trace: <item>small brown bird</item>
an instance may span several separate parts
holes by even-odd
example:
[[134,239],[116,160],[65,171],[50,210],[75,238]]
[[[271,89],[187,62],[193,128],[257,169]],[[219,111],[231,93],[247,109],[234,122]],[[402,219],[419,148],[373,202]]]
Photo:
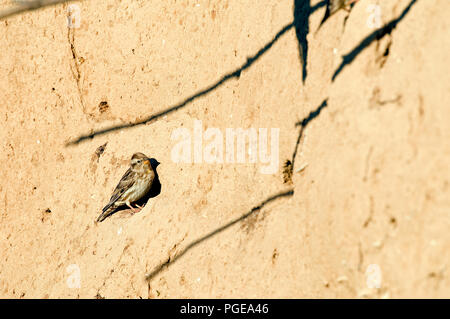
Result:
[[151,165],[150,160],[144,153],[134,153],[131,159],[130,167],[123,176],[114,191],[108,204],[103,209],[96,222],[101,222],[111,214],[115,210],[119,207],[125,204],[135,213],[141,210],[143,208],[136,204],[139,209],[134,208],[131,204],[142,198],[150,189],[155,177],[155,173]]

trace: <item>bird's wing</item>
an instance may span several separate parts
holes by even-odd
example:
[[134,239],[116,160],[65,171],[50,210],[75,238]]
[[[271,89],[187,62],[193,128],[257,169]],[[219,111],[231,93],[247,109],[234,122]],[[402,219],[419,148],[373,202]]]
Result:
[[122,177],[115,189],[110,199],[108,206],[112,205],[115,202],[134,184],[136,179],[135,180],[134,176],[136,173],[131,170],[131,168],[130,167]]

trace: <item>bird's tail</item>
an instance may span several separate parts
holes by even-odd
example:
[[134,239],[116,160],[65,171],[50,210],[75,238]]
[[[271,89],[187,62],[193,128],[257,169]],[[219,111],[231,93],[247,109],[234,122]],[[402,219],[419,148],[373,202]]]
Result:
[[110,203],[104,207],[101,214],[100,215],[97,219],[97,222],[101,222],[106,219],[106,218],[112,214],[116,207]]

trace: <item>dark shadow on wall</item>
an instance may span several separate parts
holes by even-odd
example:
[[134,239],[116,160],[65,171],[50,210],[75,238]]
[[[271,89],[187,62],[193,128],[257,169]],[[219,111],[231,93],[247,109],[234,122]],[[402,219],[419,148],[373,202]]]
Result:
[[150,190],[149,191],[144,197],[137,202],[136,203],[140,206],[145,206],[145,205],[150,199],[155,197],[159,195],[161,192],[161,185],[159,177],[157,170],[157,167],[161,164],[155,158],[151,158],[150,161],[152,167],[155,173],[155,177]]
[[294,22],[298,44],[300,62],[302,66],[302,82],[304,83],[306,79],[307,75],[308,48],[307,36],[309,33],[309,19],[310,15],[318,9],[326,5],[327,1],[326,0],[322,1],[315,5],[316,6],[311,7],[310,0],[294,0]]
[[324,108],[328,106],[328,99],[324,99],[320,106],[313,111],[310,112],[309,115],[302,120],[296,123],[295,127],[300,126],[299,132],[291,159],[285,161],[283,169],[283,175],[284,183],[288,183],[292,184],[293,183],[292,179],[294,174],[295,162],[297,155],[298,149],[305,129],[310,122],[317,117]]
[[[184,107],[196,99],[209,93],[217,88],[229,80],[233,78],[239,79],[241,72],[248,68],[268,50],[271,48],[276,41],[293,27],[295,27],[299,50],[299,54],[302,66],[302,79],[304,83],[307,76],[308,47],[307,36],[309,32],[309,16],[318,9],[328,4],[328,0],[324,0],[311,7],[310,0],[294,0],[294,19],[292,23],[288,24],[279,31],[270,42],[269,42],[254,55],[248,58],[246,62],[239,68],[225,75],[215,83],[191,96],[187,98],[183,101],[173,106],[149,116],[143,120],[137,122],[118,125],[95,131],[93,133],[82,135],[74,140],[68,142],[66,146],[77,144],[85,140],[94,138],[95,136],[109,133],[117,130],[129,128],[140,125],[148,124],[159,119],[161,117],[176,111]],[[388,23],[382,28],[375,31],[367,37],[354,49],[351,52],[344,56],[341,64],[337,69],[332,78],[333,82],[346,65],[350,64],[362,50],[364,50],[370,43],[376,39],[380,39],[391,32],[404,17],[417,0],[413,0],[398,18]],[[43,0],[39,1],[32,1],[26,5],[21,5],[6,12],[4,11],[0,13],[0,19],[20,13],[37,9],[47,6],[66,2],[70,1],[60,0]]]
[[[343,3],[340,5],[337,4],[333,5],[329,2],[332,0],[327,0],[327,8],[324,16],[315,33],[317,33],[324,24],[330,17],[341,9],[343,5],[344,9],[346,5]],[[352,3],[349,5],[349,9],[347,10],[346,11],[350,12],[353,7],[354,7],[355,3]],[[349,16],[347,16],[344,21],[344,26],[348,17]],[[352,1],[356,1],[358,0],[354,0]]]
[[241,72],[247,69],[267,51],[272,47],[276,41],[294,26],[292,22],[281,29],[270,42],[269,42],[254,55],[247,58],[247,61],[239,68],[225,75],[215,83],[189,97],[179,103],[164,110],[154,114],[140,121],[132,123],[112,126],[108,128],[96,131],[90,134],[80,136],[80,137],[66,144],[66,146],[77,144],[87,139],[91,139],[96,136],[101,135],[121,129],[125,129],[140,125],[148,124],[153,122],[164,116],[174,112],[184,107],[198,98],[206,95],[219,87],[228,81],[234,78],[239,79]]
[[396,28],[398,24],[407,14],[410,10],[413,5],[418,1],[416,0],[412,0],[409,4],[403,11],[399,17],[393,20],[386,24],[382,27],[374,31],[365,38],[352,50],[348,53],[342,57],[342,61],[341,63],[334,73],[332,77],[332,83],[346,66],[352,63],[357,56],[374,41],[382,39],[385,36],[389,34]]
[[[29,0],[27,1],[17,1],[18,5],[0,12],[0,20],[15,16],[16,15],[27,12],[32,11],[51,6],[68,2],[72,2],[76,0]],[[77,0],[78,2],[82,0]]]
[[240,67],[233,71],[226,74],[216,82],[204,89],[194,94],[177,104],[166,109],[149,116],[143,120],[131,123],[111,126],[111,127],[95,131],[93,133],[82,135],[76,139],[68,142],[65,146],[75,145],[83,141],[118,130],[130,128],[135,126],[148,124],[153,122],[164,116],[179,110],[200,97],[204,96],[213,91],[228,81],[234,78],[238,80],[242,72],[249,68],[266,52],[286,33],[291,29],[295,27],[299,45],[300,55],[306,60],[302,63],[302,67],[305,79],[306,75],[307,45],[306,38],[309,28],[309,16],[318,9],[326,5],[325,0],[312,7],[301,4],[304,0],[295,0],[294,5],[294,21],[285,26],[265,45],[255,54],[247,58],[247,61]]
[[292,157],[292,170],[294,169],[295,159],[298,151],[298,147],[302,138],[304,130],[310,122],[318,116],[322,110],[323,109],[328,106],[328,99],[325,99],[318,108],[313,111],[310,112],[308,116],[301,121],[300,121],[296,123],[296,127],[300,126],[299,134],[296,143]]
[[152,279],[162,271],[178,260],[189,251],[206,240],[218,234],[239,222],[244,220],[252,215],[257,213],[266,205],[271,202],[280,198],[293,196],[291,195],[295,194],[293,189],[274,195],[268,198],[262,202],[257,206],[253,207],[250,211],[239,217],[222,226],[190,243],[182,250],[162,263],[158,265],[155,269],[146,275],[146,280],[149,281]]
[[308,46],[307,36],[309,33],[309,17],[311,10],[310,4],[310,0],[294,0],[294,21],[296,33],[298,44],[299,56],[300,62],[302,66],[302,82],[304,83],[306,79],[307,75]]

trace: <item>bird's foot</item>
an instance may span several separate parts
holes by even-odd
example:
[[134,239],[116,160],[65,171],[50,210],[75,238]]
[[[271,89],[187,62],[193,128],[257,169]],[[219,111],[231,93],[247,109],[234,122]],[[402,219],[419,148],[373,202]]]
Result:
[[132,207],[130,204],[130,208],[132,212],[132,216],[133,215],[140,212],[142,209],[142,207],[137,205],[136,206],[138,207]]
[[128,208],[129,207],[132,212],[131,214],[134,215],[136,213],[140,212],[142,209],[142,207],[138,205],[137,206],[136,204],[137,208],[133,207],[131,204],[127,204]]

